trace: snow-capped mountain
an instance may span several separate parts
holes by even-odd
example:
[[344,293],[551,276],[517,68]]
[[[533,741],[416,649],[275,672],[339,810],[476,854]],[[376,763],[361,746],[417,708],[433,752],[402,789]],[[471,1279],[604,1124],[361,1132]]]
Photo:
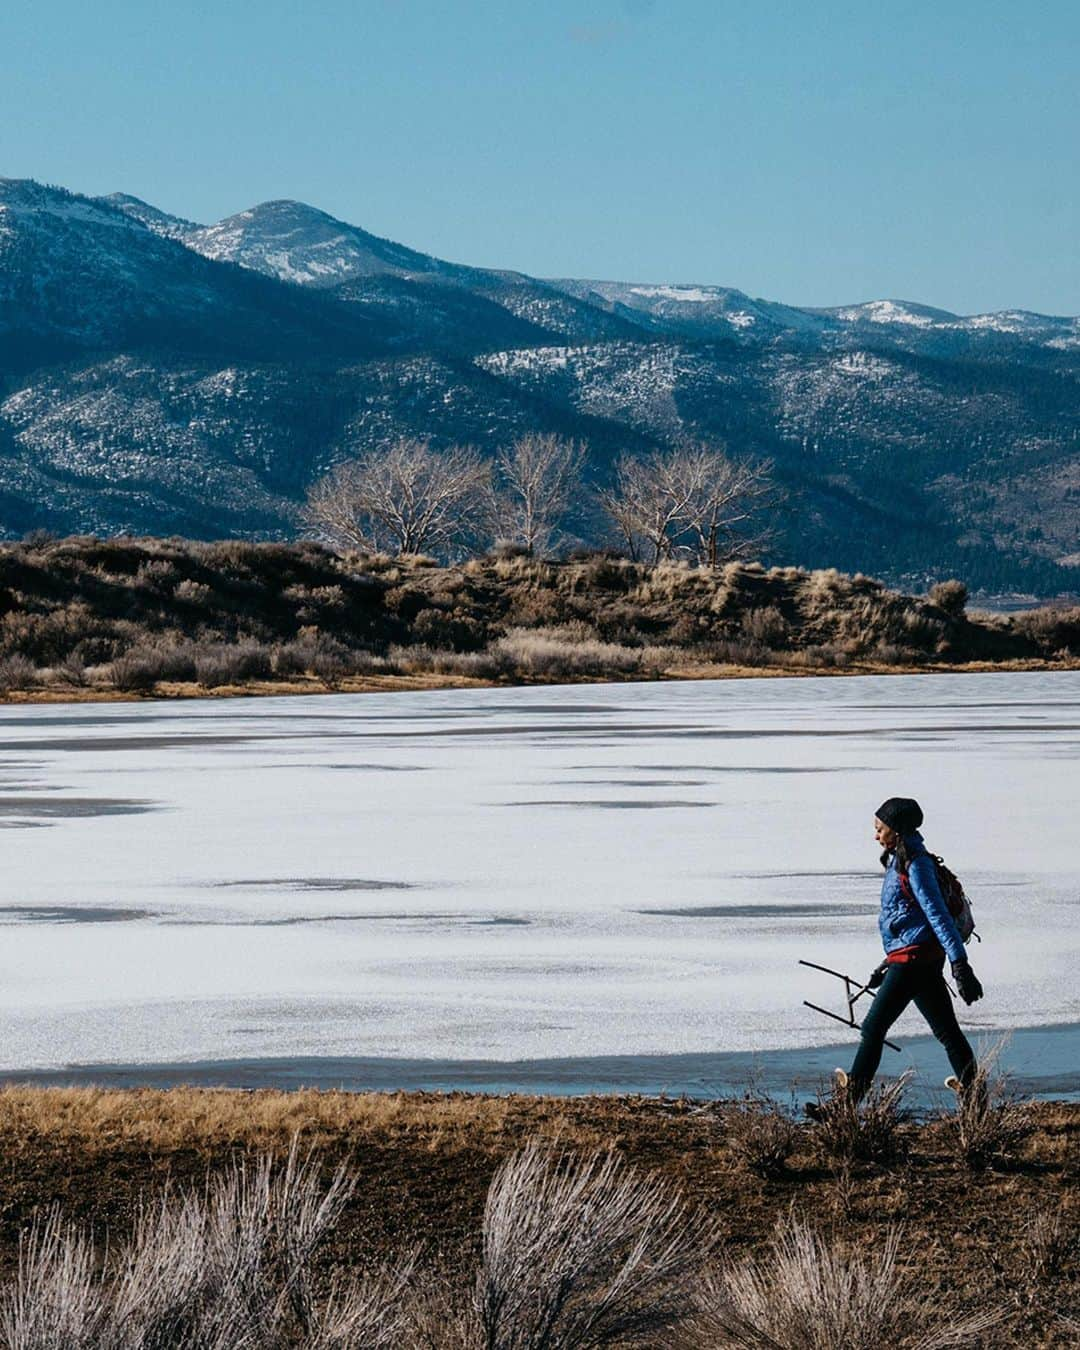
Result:
[[565,292],[660,331],[704,338],[720,338],[755,344],[774,341],[783,336],[821,341],[827,331],[841,327],[830,316],[753,298],[739,290],[717,286],[632,283],[562,279],[551,283]]
[[0,341],[10,363],[38,364],[43,357],[84,349],[111,350],[149,347],[222,353],[237,349],[266,357],[304,350],[361,355],[390,344],[397,332],[384,318],[378,324],[345,306],[331,305],[307,290],[213,262],[112,203],[20,180],[0,179]]
[[[823,309],[801,308],[750,296],[734,288],[711,285],[652,284],[572,279],[542,280],[521,274],[453,263],[380,237],[292,199],[266,202],[205,227],[165,213],[134,197],[116,192],[103,200],[130,215],[154,232],[179,241],[200,254],[308,288],[332,289],[346,283],[386,277],[462,286],[481,293],[533,323],[549,326],[564,336],[584,337],[583,316],[590,311],[591,336],[626,337],[635,329],[709,340],[728,339],[748,344],[777,343],[831,347],[849,345],[870,330],[891,329],[895,340],[937,348],[942,338],[1002,336],[1064,350],[1080,343],[1080,319],[1045,316],[1020,311],[964,316],[906,301],[882,300]],[[622,325],[596,331],[599,312],[622,321]],[[561,296],[578,303],[571,310]]]
[[303,286],[331,287],[356,278],[387,275],[465,278],[473,272],[376,236],[298,201],[282,200],[263,203],[212,225],[191,230],[184,238],[188,246],[209,259],[231,262]]
[[772,456],[793,508],[779,520],[778,559],[912,577],[954,572],[989,588],[1078,589],[1077,569],[1058,565],[1080,553],[1080,321],[1016,311],[970,317],[893,299],[816,310],[789,306],[721,286],[556,280],[452,263],[379,237],[297,202],[269,202],[214,225],[198,225],[123,193],[96,200],[26,181],[0,180],[0,536],[40,526],[64,530],[289,536],[306,486],[330,464],[360,448],[411,435],[493,449],[524,430],[552,431],[588,442],[591,473],[602,477],[613,454],[689,436],[723,440],[734,451]]

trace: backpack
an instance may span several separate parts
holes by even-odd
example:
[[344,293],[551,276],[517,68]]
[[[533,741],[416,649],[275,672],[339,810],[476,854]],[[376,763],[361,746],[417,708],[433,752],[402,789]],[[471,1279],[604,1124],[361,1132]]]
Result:
[[[930,855],[933,860],[939,887],[948,910],[957,928],[962,941],[967,944],[973,936],[981,943],[981,938],[975,930],[975,922],[971,905],[959,879],[947,866],[939,855]],[[910,905],[918,904],[906,873],[897,872],[905,901]]]

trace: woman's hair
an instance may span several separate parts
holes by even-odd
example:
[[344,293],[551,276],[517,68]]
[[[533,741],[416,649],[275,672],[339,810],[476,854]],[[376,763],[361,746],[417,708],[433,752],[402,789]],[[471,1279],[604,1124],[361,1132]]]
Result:
[[895,850],[886,849],[882,852],[880,859],[882,866],[887,868],[891,858],[895,856],[897,868],[900,872],[906,873],[909,869],[912,855],[908,847],[906,839],[903,835],[899,835]]

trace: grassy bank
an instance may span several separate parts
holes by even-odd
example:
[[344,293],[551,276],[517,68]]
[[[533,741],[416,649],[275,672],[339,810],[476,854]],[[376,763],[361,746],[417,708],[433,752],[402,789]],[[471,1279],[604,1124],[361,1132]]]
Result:
[[[0,1092],[0,1266],[10,1279],[19,1236],[35,1213],[54,1205],[93,1234],[98,1259],[130,1238],[143,1203],[170,1188],[179,1194],[257,1153],[283,1159],[296,1132],[315,1149],[315,1171],[326,1183],[340,1164],[355,1182],[313,1265],[313,1287],[324,1292],[332,1278],[394,1262],[419,1245],[417,1287],[443,1290],[452,1307],[469,1301],[486,1232],[485,1197],[501,1163],[530,1140],[554,1141],[564,1158],[613,1149],[621,1163],[657,1180],[664,1197],[685,1196],[698,1233],[712,1231],[716,1242],[702,1261],[716,1273],[750,1258],[767,1262],[775,1226],[805,1223],[830,1252],[870,1258],[901,1228],[897,1258],[900,1276],[912,1275],[918,1295],[908,1312],[912,1337],[925,1314],[942,1323],[993,1308],[999,1324],[970,1343],[991,1346],[1062,1346],[1075,1344],[1075,1311],[1080,1293],[1080,1106],[1041,1104],[1024,1108],[1024,1128],[1001,1154],[973,1171],[945,1122],[901,1125],[877,1162],[839,1154],[816,1126],[792,1126],[760,1104],[710,1104],[618,1097],[559,1099],[424,1094],[248,1093],[180,1089],[167,1092],[8,1088]],[[672,1333],[611,1344],[751,1344],[723,1338],[714,1328],[683,1341]],[[397,1340],[397,1344],[465,1345],[448,1320],[443,1341]],[[913,1345],[905,1332],[878,1344]]]
[[1080,609],[1042,610],[1003,616],[966,613],[963,586],[942,582],[927,599],[902,595],[867,577],[744,564],[708,569],[672,564],[650,567],[604,556],[560,564],[523,558],[483,559],[443,568],[426,559],[335,555],[313,544],[196,543],[191,541],[75,538],[0,547],[0,695],[12,698],[85,698],[406,688],[613,679],[696,678],[741,674],[871,673],[920,670],[1069,668],[1080,665]]

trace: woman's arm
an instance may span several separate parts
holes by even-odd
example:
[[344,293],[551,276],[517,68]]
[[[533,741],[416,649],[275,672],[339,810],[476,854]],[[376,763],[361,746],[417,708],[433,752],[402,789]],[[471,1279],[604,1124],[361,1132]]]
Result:
[[951,962],[961,962],[967,959],[963,942],[941,892],[933,859],[929,854],[920,854],[911,860],[908,871],[908,878],[915,898]]

